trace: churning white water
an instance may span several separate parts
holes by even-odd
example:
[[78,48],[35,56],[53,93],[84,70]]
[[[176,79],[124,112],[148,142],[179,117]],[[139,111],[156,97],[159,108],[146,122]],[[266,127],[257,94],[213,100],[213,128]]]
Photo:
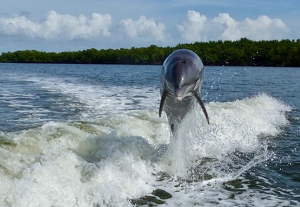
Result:
[[[254,97],[232,102],[220,103],[215,102],[207,104],[207,109],[212,122],[208,126],[197,105],[185,119],[175,137],[170,139],[169,129],[165,118],[158,118],[157,112],[152,110],[134,111],[123,114],[115,114],[93,122],[50,122],[40,127],[24,131],[1,134],[1,142],[5,143],[0,149],[1,183],[0,192],[2,205],[7,206],[132,206],[130,199],[138,199],[146,195],[150,195],[155,189],[162,189],[171,194],[172,198],[165,201],[171,205],[191,205],[221,198],[225,204],[236,204],[240,202],[249,203],[243,198],[251,195],[252,202],[261,202],[264,196],[247,189],[233,200],[229,200],[230,192],[223,189],[222,183],[239,178],[242,173],[255,164],[265,161],[273,156],[265,148],[264,142],[261,137],[274,136],[281,132],[279,128],[289,123],[283,114],[291,108],[268,96],[263,94]],[[247,164],[235,152],[251,157]],[[212,205],[209,201],[208,206]]]

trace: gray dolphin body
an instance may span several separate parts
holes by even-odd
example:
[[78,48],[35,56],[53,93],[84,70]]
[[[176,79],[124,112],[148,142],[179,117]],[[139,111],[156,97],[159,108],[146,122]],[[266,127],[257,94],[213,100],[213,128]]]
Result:
[[200,105],[206,117],[208,124],[209,122],[208,114],[205,107],[199,95],[201,88],[203,80],[204,72],[204,67],[202,62],[198,55],[190,50],[184,49],[179,49],[170,54],[166,59],[163,64],[160,81],[160,88],[161,98],[159,112],[160,117],[162,112],[163,107],[167,116],[172,132],[174,132],[178,125],[190,109],[196,100]]

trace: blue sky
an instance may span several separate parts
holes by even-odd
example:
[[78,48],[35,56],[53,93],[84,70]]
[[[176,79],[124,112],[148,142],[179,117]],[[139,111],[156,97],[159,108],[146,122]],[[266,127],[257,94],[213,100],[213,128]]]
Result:
[[160,46],[173,46],[179,43],[188,43],[198,41],[223,40],[237,40],[244,37],[254,40],[287,39],[300,39],[300,17],[299,0],[290,0],[286,1],[278,0],[201,0],[154,0],[150,1],[140,0],[123,1],[119,0],[12,0],[0,2],[0,52],[33,49],[44,51],[74,51],[92,48],[100,49],[115,48],[145,47],[154,44]]

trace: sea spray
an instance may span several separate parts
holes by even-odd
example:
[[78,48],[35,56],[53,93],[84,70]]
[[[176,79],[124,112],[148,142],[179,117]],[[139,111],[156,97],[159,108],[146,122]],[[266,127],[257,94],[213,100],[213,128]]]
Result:
[[[210,116],[211,122],[209,126],[205,121],[205,117],[201,114],[201,109],[196,105],[183,120],[175,135],[171,137],[169,147],[164,158],[167,168],[167,172],[186,179],[190,176],[189,170],[197,166],[201,168],[201,163],[206,163],[206,160],[217,160],[214,162],[221,171],[233,164],[237,152],[248,153],[267,153],[267,151],[262,149],[265,145],[261,142],[260,137],[265,136],[275,136],[282,131],[279,128],[289,123],[285,116],[285,112],[290,110],[290,108],[277,100],[264,94],[253,97],[235,101],[222,103],[214,102],[207,104],[207,110]],[[256,155],[263,158],[261,162],[266,160],[265,155]],[[213,168],[211,174],[217,175],[215,171]],[[234,173],[231,169],[226,171]]]

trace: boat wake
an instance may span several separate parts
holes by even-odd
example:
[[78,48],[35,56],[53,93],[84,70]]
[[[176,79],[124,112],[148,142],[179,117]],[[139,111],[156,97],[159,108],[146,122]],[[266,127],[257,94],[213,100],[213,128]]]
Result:
[[[175,206],[188,206],[192,205],[215,206],[251,205],[255,203],[278,205],[290,205],[289,201],[280,198],[279,194],[285,192],[275,192],[262,186],[269,182],[267,177],[260,174],[259,169],[252,169],[258,166],[265,165],[274,158],[273,153],[268,147],[268,143],[279,136],[284,126],[289,124],[285,114],[291,108],[264,93],[254,97],[228,102],[211,102],[206,105],[212,123],[208,125],[199,106],[195,106],[183,121],[175,136],[171,137],[166,117],[160,118],[155,110],[132,110],[121,114],[113,114],[97,120],[91,117],[91,120],[63,122],[49,122],[40,127],[16,132],[0,133],[0,154],[2,158],[0,162],[0,202],[2,206],[124,206],[157,204]],[[257,176],[257,183],[249,183],[247,176]],[[264,192],[256,190],[256,185],[260,185]]]

